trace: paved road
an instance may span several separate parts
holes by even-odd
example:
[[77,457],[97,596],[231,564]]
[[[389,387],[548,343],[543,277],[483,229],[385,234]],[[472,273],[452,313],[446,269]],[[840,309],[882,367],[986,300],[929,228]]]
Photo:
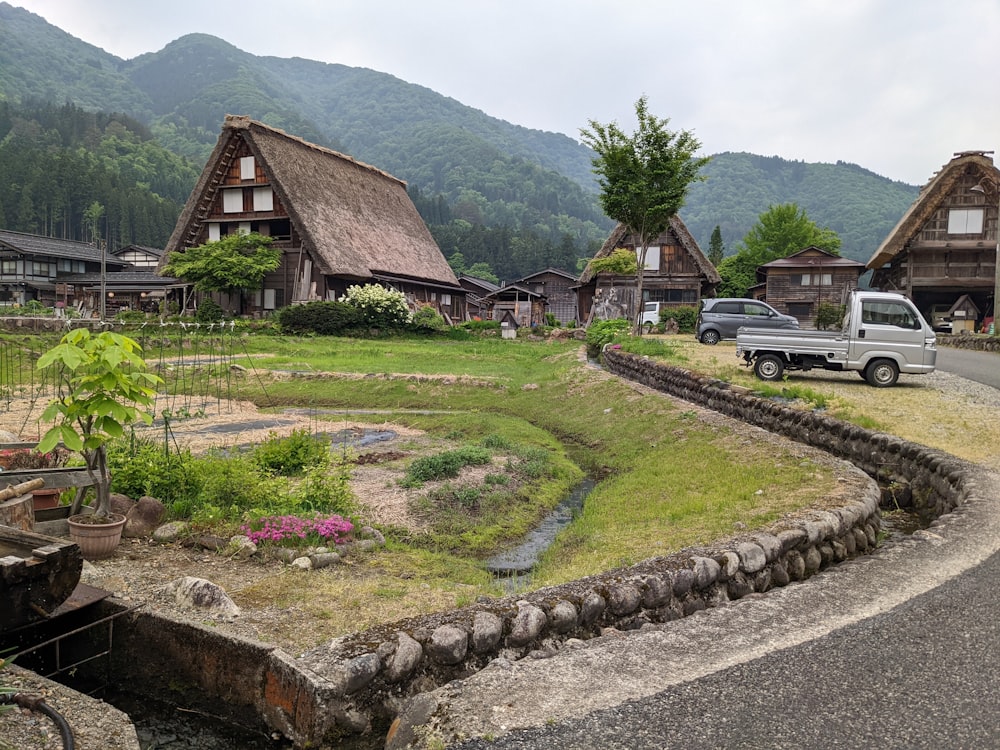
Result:
[[[996,581],[1000,580],[1000,476],[982,471],[977,499],[913,535],[890,543],[871,556],[846,563],[808,581],[669,624],[662,630],[590,641],[550,659],[495,663],[467,680],[437,691],[443,707],[441,730],[449,748],[468,750],[615,750],[770,748],[931,749],[1000,748],[1000,602]],[[1000,359],[995,355],[947,349],[939,361],[941,369],[1000,387]]]
[[962,377],[1000,389],[1000,354],[989,352],[982,352],[944,347],[938,349],[937,367],[941,370],[958,375]]

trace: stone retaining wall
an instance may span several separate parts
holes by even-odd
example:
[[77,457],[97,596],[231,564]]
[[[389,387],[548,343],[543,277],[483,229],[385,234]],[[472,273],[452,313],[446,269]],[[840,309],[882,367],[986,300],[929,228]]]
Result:
[[938,344],[950,347],[983,351],[1000,352],[1000,337],[981,334],[938,334],[937,339]]
[[[840,507],[802,512],[758,533],[738,537],[713,548],[689,549],[676,554],[517,597],[484,600],[463,609],[404,620],[344,637],[296,658],[270,646],[235,641],[219,646],[220,634],[190,626],[186,635],[149,613],[136,613],[134,627],[116,630],[116,657],[137,684],[180,686],[213,700],[216,713],[229,703],[234,718],[249,724],[251,715],[304,748],[388,725],[410,698],[483,668],[493,659],[546,658],[572,640],[595,637],[609,628],[627,630],[649,627],[811,576],[828,565],[871,551],[878,541],[880,490],[873,477],[888,485],[889,501],[911,506],[927,517],[948,513],[972,491],[966,485],[967,465],[952,456],[884,434],[874,433],[819,414],[792,409],[690,372],[617,351],[607,351],[604,366],[613,373],[829,452],[855,465],[860,470],[849,474]],[[213,653],[215,669],[206,669],[201,652]],[[178,645],[158,643],[168,636]],[[165,658],[147,659],[155,651]]]

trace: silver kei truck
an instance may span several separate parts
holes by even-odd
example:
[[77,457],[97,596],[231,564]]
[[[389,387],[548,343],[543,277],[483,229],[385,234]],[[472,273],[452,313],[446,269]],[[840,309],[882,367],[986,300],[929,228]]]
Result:
[[900,294],[869,291],[855,291],[850,294],[841,330],[835,331],[740,328],[737,333],[737,356],[742,358],[760,380],[780,381],[786,371],[818,368],[837,371],[855,371],[873,387],[889,387],[895,384],[900,373],[923,374],[934,372],[937,354],[935,333],[909,299]]

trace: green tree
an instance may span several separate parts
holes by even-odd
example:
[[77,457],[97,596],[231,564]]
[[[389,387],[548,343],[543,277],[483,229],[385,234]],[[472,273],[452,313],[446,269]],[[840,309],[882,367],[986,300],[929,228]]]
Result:
[[271,238],[255,233],[236,233],[196,247],[170,253],[163,270],[163,274],[192,282],[200,292],[224,292],[230,295],[239,293],[239,313],[243,312],[243,291],[260,287],[266,274],[277,269],[281,259],[281,249],[270,247]]
[[476,262],[466,270],[466,274],[473,277],[491,282],[495,284],[499,284],[499,277],[493,271],[490,265],[484,262]]
[[671,132],[667,127],[669,120],[656,118],[647,111],[647,96],[642,96],[635,104],[639,130],[630,136],[625,134],[615,122],[605,125],[593,120],[589,121],[590,129],[581,129],[582,141],[594,150],[593,168],[601,188],[600,203],[608,217],[625,225],[636,240],[637,252],[635,331],[639,333],[642,308],[643,274],[648,246],[669,226],[669,222],[682,206],[690,184],[699,178],[699,170],[710,160],[706,157],[696,159],[695,154],[702,144],[688,131]]
[[770,207],[761,215],[742,241],[734,255],[724,259],[717,267],[722,280],[718,291],[721,296],[744,297],[750,287],[756,283],[756,272],[758,267],[774,260],[786,257],[813,245],[838,256],[841,243],[839,236],[828,228],[819,228],[796,203],[788,203]]
[[725,248],[722,238],[720,225],[716,225],[713,231],[710,239],[709,248],[708,259],[714,266],[718,267],[724,257],[725,252]]
[[447,261],[452,270],[457,275],[455,276],[461,275],[467,272],[465,256],[460,252],[457,251],[448,257]]
[[147,372],[140,345],[130,338],[107,331],[93,336],[87,328],[78,328],[67,333],[58,344],[44,353],[38,360],[37,368],[54,370],[60,379],[63,395],[49,404],[42,416],[43,421],[57,422],[44,434],[37,448],[42,454],[51,451],[62,441],[68,449],[81,452],[97,494],[95,517],[106,520],[110,510],[110,477],[106,449],[107,441],[122,436],[125,427],[139,421],[151,425],[153,415],[148,411],[153,405],[156,386],[163,381],[155,374]]

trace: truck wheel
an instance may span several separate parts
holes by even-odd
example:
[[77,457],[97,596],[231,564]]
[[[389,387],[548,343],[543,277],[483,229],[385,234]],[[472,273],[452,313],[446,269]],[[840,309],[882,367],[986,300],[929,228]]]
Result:
[[899,372],[897,364],[892,359],[876,359],[869,363],[865,371],[865,379],[872,387],[888,387],[892,386],[897,382]]
[[721,338],[718,332],[714,330],[706,330],[701,336],[701,343],[711,345],[717,344]]
[[765,354],[758,357],[754,363],[754,373],[760,380],[767,381],[776,381],[781,380],[784,370],[784,363],[781,357],[773,354]]

